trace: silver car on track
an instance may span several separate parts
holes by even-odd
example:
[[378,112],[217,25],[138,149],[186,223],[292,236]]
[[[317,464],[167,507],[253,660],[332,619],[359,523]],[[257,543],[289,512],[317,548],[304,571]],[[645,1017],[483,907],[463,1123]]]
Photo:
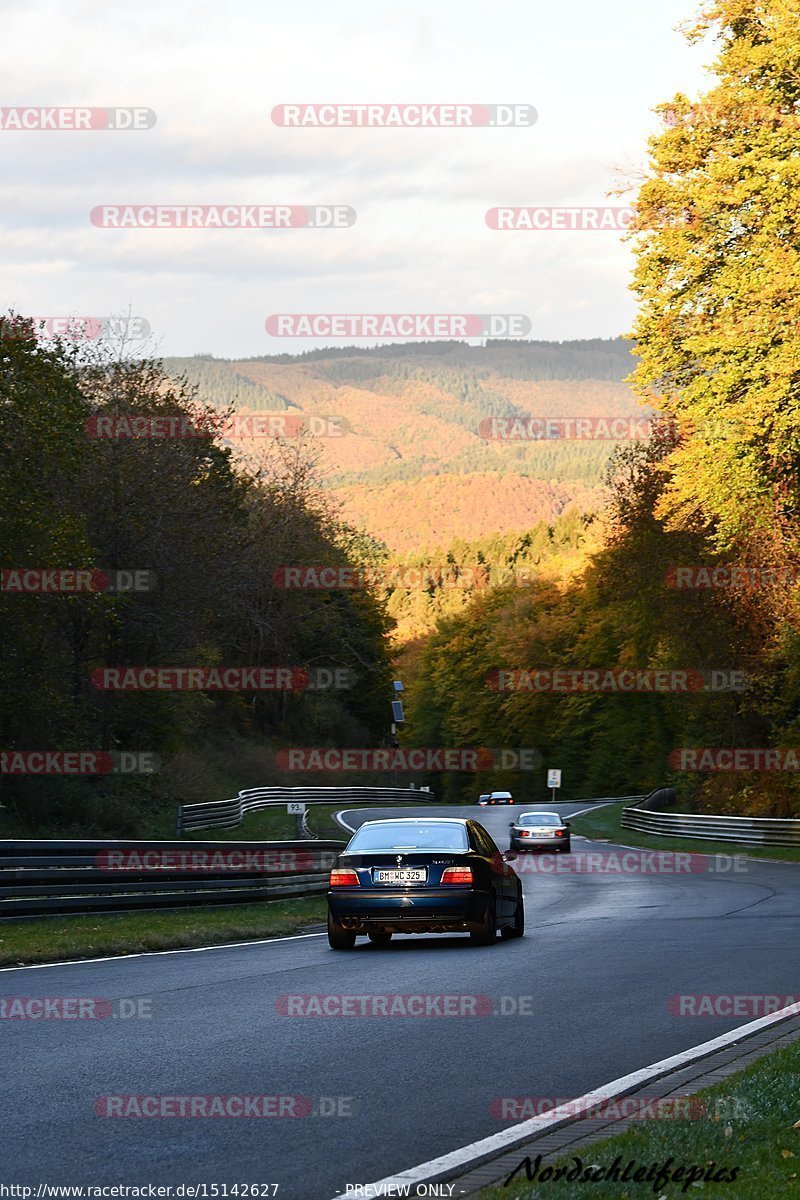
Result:
[[562,820],[559,814],[551,812],[525,812],[518,815],[515,821],[510,823],[510,848],[519,851],[530,851],[536,849],[545,849],[565,853],[570,853],[570,822]]

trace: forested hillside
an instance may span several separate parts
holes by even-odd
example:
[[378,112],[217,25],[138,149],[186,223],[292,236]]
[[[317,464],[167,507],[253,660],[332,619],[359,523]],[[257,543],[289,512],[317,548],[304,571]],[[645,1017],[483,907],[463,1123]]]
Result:
[[[555,438],[505,442],[485,436],[488,418],[629,417],[643,422],[647,413],[624,380],[634,366],[629,342],[617,339],[560,343],[495,341],[479,347],[456,342],[432,342],[362,349],[350,347],[229,362],[203,357],[166,360],[165,369],[197,386],[200,399],[221,410],[232,404],[238,413],[257,410],[342,420],[343,436],[315,438],[321,471],[346,520],[365,528],[398,552],[423,546],[446,548],[453,538],[479,538],[495,532],[522,532],[538,520],[550,520],[572,506],[589,511],[602,502],[602,479],[614,442]],[[251,456],[258,452],[259,440],[233,436],[231,443]]]
[[[573,579],[477,595],[462,613],[441,622],[422,650],[410,699],[408,738],[434,745],[524,745],[539,748],[547,765],[563,769],[565,797],[632,793],[673,782],[683,800],[707,809],[779,816],[800,813],[800,297],[800,203],[797,182],[798,76],[785,65],[796,60],[796,15],[786,6],[719,0],[697,29],[715,28],[721,39],[713,89],[696,103],[679,94],[663,106],[664,128],[650,140],[651,169],[638,194],[631,233],[636,259],[634,289],[638,298],[636,391],[667,419],[649,442],[618,449],[609,480],[612,503],[606,540]],[[664,692],[613,689],[620,672],[669,672]],[[542,772],[514,784],[525,798],[546,798]],[[581,672],[581,686],[551,687],[549,671]],[[447,794],[469,795],[470,787],[451,776]],[[586,682],[588,675],[612,680],[606,692]],[[498,671],[507,672],[514,686],[500,691]],[[686,674],[693,686],[676,685]]]
[[[171,764],[158,780],[3,779],[5,812],[34,825],[38,817],[123,833],[137,830],[138,815],[206,772],[214,745],[253,762],[254,783],[273,779],[271,754],[279,745],[385,746],[393,669],[407,683],[405,743],[435,747],[529,747],[564,772],[564,798],[643,791],[672,781],[684,800],[708,809],[780,815],[800,812],[800,271],[797,135],[800,83],[792,70],[796,28],[785,7],[719,0],[698,28],[716,27],[722,44],[712,91],[695,103],[680,94],[665,104],[631,225],[638,317],[628,339],[580,342],[421,343],[363,349],[351,346],[227,361],[204,355],[165,362],[97,361],[63,345],[45,348],[30,334],[0,337],[0,433],[15,453],[0,476],[0,527],[7,564],[152,571],[159,584],[152,593],[0,594],[6,634],[0,653],[5,685],[0,708],[6,748],[79,747],[154,752]],[[114,693],[92,687],[92,673],[107,665],[342,667],[358,685],[338,692]],[[268,412],[312,433],[270,438],[228,429],[193,437],[87,438],[86,419],[123,412],[197,420],[199,410],[210,422]],[[477,788],[512,784],[521,799],[546,799],[544,770],[505,779],[452,774],[426,780],[450,799],[473,799]],[[333,566],[358,575],[361,585],[293,590],[278,581],[296,565]],[[589,424],[624,418],[636,433],[597,438],[563,431],[573,417]],[[542,438],[493,436],[496,418],[524,428],[548,417],[557,432]],[[565,687],[538,684],[554,672],[584,681]]]
[[[176,803],[206,795],[213,761],[238,772],[242,787],[275,781],[272,748],[304,739],[370,743],[384,738],[391,677],[386,636],[390,623],[371,591],[320,598],[274,588],[273,571],[291,555],[345,566],[350,563],[354,537],[332,512],[306,458],[296,447],[276,448],[257,478],[237,470],[229,450],[214,437],[96,437],[90,432],[99,418],[120,413],[149,419],[198,416],[192,393],[173,386],[157,362],[106,361],[67,346],[43,347],[18,321],[0,325],[0,444],[13,448],[0,474],[0,543],[3,553],[0,725],[3,756],[1,828],[128,835],[172,823]],[[244,684],[221,689],[110,690],[97,684],[98,672],[126,668],[243,668]],[[44,751],[97,754],[100,772],[16,769],[24,755]],[[355,686],[312,690],[302,672],[343,668]],[[118,774],[119,754],[144,755],[160,769]],[[144,589],[108,590],[107,581],[117,571],[143,574]],[[271,669],[296,668],[291,688],[271,688]],[[252,685],[253,672],[264,669],[267,688]],[[28,572],[44,570],[41,587],[29,582]],[[91,577],[91,587],[77,586],[75,571]]]

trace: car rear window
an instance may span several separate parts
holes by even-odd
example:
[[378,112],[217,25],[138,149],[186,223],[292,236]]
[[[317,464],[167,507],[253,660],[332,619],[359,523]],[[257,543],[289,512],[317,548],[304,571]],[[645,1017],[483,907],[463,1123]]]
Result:
[[411,825],[391,822],[361,826],[348,845],[347,851],[426,849],[439,850],[468,850],[468,845],[465,826],[430,822],[423,822]]
[[524,814],[519,818],[517,823],[521,826],[537,826],[557,825],[561,824],[560,818],[554,814],[544,813],[536,814]]

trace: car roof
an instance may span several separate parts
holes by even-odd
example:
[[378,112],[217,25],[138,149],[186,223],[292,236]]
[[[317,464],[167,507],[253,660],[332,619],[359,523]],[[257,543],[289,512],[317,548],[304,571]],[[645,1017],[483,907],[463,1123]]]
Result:
[[422,822],[428,823],[435,822],[439,823],[466,824],[469,818],[451,818],[434,816],[429,818],[425,817],[401,818],[383,818],[363,822],[359,828],[363,828],[368,825],[387,823],[405,823],[414,824]]
[[548,811],[540,810],[533,811],[527,811],[518,814],[517,820],[525,816],[552,816],[561,819],[560,814]]

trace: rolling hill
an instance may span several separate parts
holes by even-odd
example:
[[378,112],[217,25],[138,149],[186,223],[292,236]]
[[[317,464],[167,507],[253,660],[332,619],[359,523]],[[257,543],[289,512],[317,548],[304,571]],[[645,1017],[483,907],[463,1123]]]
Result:
[[[633,417],[646,415],[625,381],[633,365],[629,342],[617,339],[562,343],[495,341],[478,347],[458,342],[429,342],[371,348],[335,347],[293,356],[284,354],[233,361],[201,356],[165,360],[170,374],[184,375],[197,386],[199,398],[221,409],[233,404],[237,412],[270,411],[312,418],[331,418],[341,436],[316,438],[321,470],[346,519],[384,541],[393,553],[448,546],[454,538],[477,539],[487,534],[523,531],[541,520],[551,520],[572,507],[587,511],[601,503],[604,469],[614,441],[541,440],[504,442],[480,436],[488,418]],[[257,440],[244,436],[235,440],[245,454],[257,449]]]

